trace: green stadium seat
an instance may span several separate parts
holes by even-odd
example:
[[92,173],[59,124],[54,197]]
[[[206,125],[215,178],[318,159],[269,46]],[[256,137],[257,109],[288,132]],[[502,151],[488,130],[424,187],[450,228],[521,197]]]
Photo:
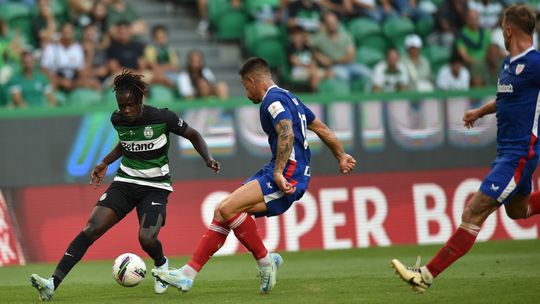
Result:
[[429,17],[423,17],[418,19],[415,25],[415,32],[421,36],[423,38],[427,37],[433,30],[434,25],[434,21],[432,17],[428,16]]
[[385,53],[387,48],[388,48],[388,42],[385,36],[381,34],[377,35],[374,35],[364,38],[359,46],[372,48],[377,50],[383,53]]
[[277,68],[282,66],[287,61],[284,45],[280,39],[266,39],[260,41],[257,45],[254,51],[253,55],[258,56],[263,58],[267,61],[271,68]]
[[376,22],[370,19],[366,18],[356,18],[350,22],[349,27],[349,31],[353,37],[355,41],[356,45],[364,45],[363,40],[371,36],[379,36],[382,32],[380,25]]
[[280,0],[245,0],[244,3],[244,7],[246,12],[251,16],[255,16],[257,12],[264,8],[265,7],[277,8],[280,4]]
[[450,60],[451,54],[451,50],[442,46],[436,45],[431,45],[427,47],[425,52],[426,56],[430,62],[432,69],[433,73],[436,73],[442,65],[446,64]]
[[153,104],[170,103],[175,101],[175,93],[169,88],[165,86],[159,85],[151,85],[150,88],[150,94],[148,102],[149,103]]
[[217,21],[216,28],[217,26],[217,38],[223,40],[234,40],[242,38],[244,34],[244,29],[247,23],[247,16],[241,11],[236,10],[232,10],[224,13]]
[[404,41],[404,37],[414,32],[415,28],[413,22],[406,18],[397,17],[393,17],[395,18],[390,18],[384,22],[383,27],[383,32],[388,39],[390,41],[395,45],[393,46],[399,47],[403,45]]
[[359,47],[356,51],[356,62],[359,63],[366,65],[372,68],[375,65],[379,62],[384,59],[384,53],[377,49],[376,49],[369,47]]
[[322,92],[330,94],[349,94],[350,92],[350,88],[348,84],[342,81],[339,81],[335,79],[326,79],[321,82],[319,87],[319,91]]
[[279,28],[272,24],[261,22],[252,22],[245,27],[244,45],[249,54],[253,53],[256,47],[259,42],[265,39],[274,38],[280,38],[281,34]]
[[234,10],[230,4],[230,0],[210,0],[212,1],[208,1],[208,13],[210,24],[213,26],[217,26],[218,21],[222,16],[224,14],[229,11]]
[[17,18],[27,18],[29,17],[31,12],[29,7],[25,4],[12,2],[9,2],[2,5],[1,4],[0,14],[0,18],[9,22],[11,20]]
[[94,105],[101,104],[103,100],[103,96],[99,91],[91,89],[83,88],[79,88],[74,90],[69,94],[68,103],[69,105],[82,106]]

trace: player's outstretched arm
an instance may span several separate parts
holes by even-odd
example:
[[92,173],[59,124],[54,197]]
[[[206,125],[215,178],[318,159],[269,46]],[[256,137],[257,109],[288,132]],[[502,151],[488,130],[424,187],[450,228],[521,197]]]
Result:
[[288,119],[281,119],[275,126],[276,133],[278,134],[276,157],[274,171],[273,176],[276,183],[280,189],[287,195],[294,193],[296,191],[296,187],[292,186],[283,176],[283,172],[292,151],[294,142],[294,135],[292,127],[292,120]]
[[94,183],[96,189],[100,185],[105,175],[108,166],[119,158],[120,158],[122,154],[121,147],[120,143],[118,143],[113,150],[106,155],[101,162],[97,164],[91,172],[90,177],[90,185]]
[[208,167],[212,169],[215,173],[219,173],[221,168],[220,163],[213,158],[208,150],[207,144],[198,131],[188,126],[184,133],[181,135],[190,141],[196,150],[200,155],[203,159]]
[[474,109],[466,111],[463,118],[464,126],[468,128],[474,127],[474,123],[475,123],[477,119],[482,118],[483,116],[491,114],[496,112],[496,100],[494,99],[481,107],[477,109]]
[[308,125],[308,129],[316,133],[317,135],[325,144],[331,151],[339,163],[339,168],[341,173],[346,174],[350,173],[354,169],[356,164],[356,160],[350,155],[345,152],[341,144],[332,130],[324,123],[320,119],[316,118]]

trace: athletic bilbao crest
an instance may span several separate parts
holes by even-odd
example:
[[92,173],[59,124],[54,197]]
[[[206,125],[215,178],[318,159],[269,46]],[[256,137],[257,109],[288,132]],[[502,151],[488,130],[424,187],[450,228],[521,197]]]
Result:
[[143,133],[145,137],[145,138],[149,139],[152,138],[154,133],[152,128],[151,126],[147,126],[146,128],[145,126]]
[[518,64],[516,68],[516,75],[522,74],[521,73],[524,69],[525,68],[525,64]]

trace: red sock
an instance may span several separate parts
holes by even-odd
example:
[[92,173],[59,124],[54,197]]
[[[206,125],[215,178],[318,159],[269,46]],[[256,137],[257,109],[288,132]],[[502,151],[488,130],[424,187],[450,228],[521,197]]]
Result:
[[438,276],[442,272],[453,263],[469,251],[472,246],[473,245],[481,228],[475,225],[462,223],[455,233],[450,238],[446,243],[426,266],[434,278]]
[[246,213],[241,213],[229,220],[227,223],[230,229],[234,231],[234,233],[237,238],[252,254],[254,258],[258,260],[265,257],[268,253],[268,251],[264,245],[257,231],[257,227],[255,222],[251,216]]
[[226,240],[227,236],[230,231],[228,227],[225,224],[221,223],[214,219],[211,224],[208,230],[202,237],[191,259],[188,263],[189,267],[190,266],[198,272],[199,272],[206,263],[213,255],[213,254],[219,250]]
[[526,217],[529,217],[533,215],[538,214],[540,213],[540,191],[536,191],[531,194],[529,201],[528,209]]

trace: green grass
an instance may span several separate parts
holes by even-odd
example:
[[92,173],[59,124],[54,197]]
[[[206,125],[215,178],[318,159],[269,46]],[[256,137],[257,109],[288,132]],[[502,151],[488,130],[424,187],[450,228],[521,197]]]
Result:
[[[410,264],[414,263],[417,254],[421,254],[426,260],[438,250],[439,246],[410,246],[331,251],[312,251],[297,253],[282,253],[285,262],[279,273],[277,285],[271,294],[266,296],[259,295],[255,264],[248,255],[213,258],[198,277],[192,290],[184,295],[171,288],[165,295],[153,295],[153,278],[147,277],[138,287],[126,288],[118,286],[110,276],[111,261],[85,262],[77,265],[58,290],[53,301],[57,303],[271,303],[492,303],[540,303],[540,240],[479,243],[475,245],[469,254],[440,276],[428,292],[422,295],[415,294],[400,280],[393,273],[389,265],[392,258],[396,257]],[[28,266],[0,268],[0,303],[26,303],[37,302],[37,292],[29,285],[28,278],[31,273],[46,275],[51,273],[55,264],[33,264]],[[177,267],[186,261],[186,257],[170,259],[172,266]]]

